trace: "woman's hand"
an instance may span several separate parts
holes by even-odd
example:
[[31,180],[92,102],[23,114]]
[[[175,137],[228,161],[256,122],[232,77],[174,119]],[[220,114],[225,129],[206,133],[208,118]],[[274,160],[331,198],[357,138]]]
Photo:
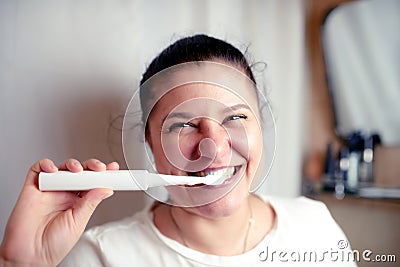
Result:
[[26,180],[19,197],[7,224],[3,241],[0,247],[0,266],[23,266],[55,266],[65,257],[75,244],[82,234],[94,210],[101,201],[114,193],[111,189],[95,189],[83,192],[79,196],[74,192],[43,192],[38,189],[38,173],[43,172],[55,172],[59,170],[68,170],[72,172],[78,172],[85,169],[94,171],[115,170],[119,169],[118,163],[114,162],[107,165],[95,159],[88,160],[82,164],[78,161],[73,159],[66,160],[58,169],[50,159],[43,159],[32,166],[28,172]]

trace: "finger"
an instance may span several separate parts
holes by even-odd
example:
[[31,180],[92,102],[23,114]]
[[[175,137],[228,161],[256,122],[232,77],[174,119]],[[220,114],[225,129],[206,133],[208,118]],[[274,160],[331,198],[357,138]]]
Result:
[[102,162],[96,159],[90,159],[82,163],[83,168],[88,170],[97,171],[105,171],[106,169],[106,165]]
[[70,158],[72,159],[69,159],[60,164],[59,167],[60,170],[67,170],[73,172],[79,172],[83,170],[82,164],[78,161],[78,160]]
[[42,172],[54,172],[58,170],[58,168],[57,168],[52,160],[46,158],[44,159],[43,159],[34,164],[31,168],[31,170],[37,173]]
[[110,162],[112,163],[108,163],[106,166],[106,169],[109,170],[119,170],[119,164],[116,162]]
[[[106,164],[106,170],[119,170],[119,164],[116,162],[113,162]],[[85,196],[89,191],[75,191],[73,192],[72,192],[75,197],[77,197],[81,198]],[[86,165],[86,163],[83,164]],[[95,164],[97,163],[92,163]]]
[[73,215],[74,217],[74,221],[77,222],[79,228],[82,232],[84,230],[89,220],[95,209],[100,203],[103,200],[113,195],[113,190],[106,188],[99,188],[93,189],[85,192],[85,194],[78,199],[74,211]]
[[26,180],[26,184],[37,184],[37,178],[39,173],[43,171],[44,172],[55,172],[59,169],[55,166],[54,162],[49,159],[46,158],[39,161],[32,165],[28,172]]

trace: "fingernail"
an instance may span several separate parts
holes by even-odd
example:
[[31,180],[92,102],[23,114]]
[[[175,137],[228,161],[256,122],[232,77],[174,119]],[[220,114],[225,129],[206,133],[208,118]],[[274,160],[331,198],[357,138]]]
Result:
[[49,167],[52,169],[57,169],[57,168],[53,162],[51,162]]

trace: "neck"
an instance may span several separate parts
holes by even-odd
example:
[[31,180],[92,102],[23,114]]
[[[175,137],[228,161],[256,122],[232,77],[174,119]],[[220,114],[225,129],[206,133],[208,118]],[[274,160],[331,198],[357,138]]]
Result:
[[216,218],[211,218],[203,216],[192,210],[176,207],[170,207],[170,215],[176,235],[176,240],[184,245],[205,253],[224,256],[237,255],[242,253],[253,247],[251,243],[250,235],[253,227],[253,201],[250,195],[242,203],[237,210],[227,216]]

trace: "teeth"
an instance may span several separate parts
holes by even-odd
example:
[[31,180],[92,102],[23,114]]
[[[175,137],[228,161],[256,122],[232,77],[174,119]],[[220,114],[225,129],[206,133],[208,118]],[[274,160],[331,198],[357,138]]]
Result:
[[219,180],[220,179],[227,179],[231,177],[235,174],[236,170],[236,168],[234,167],[228,167],[226,168],[225,168],[217,170],[203,171],[192,173],[191,174],[191,175],[201,177],[217,176]]

